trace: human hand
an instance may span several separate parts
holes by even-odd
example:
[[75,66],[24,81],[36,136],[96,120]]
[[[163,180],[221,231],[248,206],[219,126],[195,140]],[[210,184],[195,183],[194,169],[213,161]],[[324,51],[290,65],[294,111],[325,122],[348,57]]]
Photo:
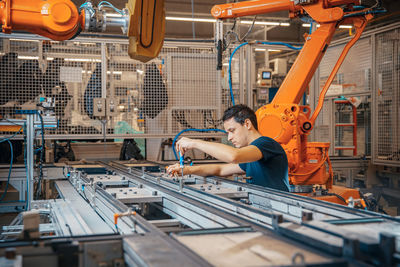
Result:
[[168,166],[166,169],[166,170],[169,175],[169,176],[173,176],[178,175],[181,171],[181,169],[179,163],[176,163],[176,164]]
[[176,150],[180,151],[182,155],[184,155],[186,151],[187,151],[194,148],[195,142],[196,140],[185,137],[182,137],[176,144]]

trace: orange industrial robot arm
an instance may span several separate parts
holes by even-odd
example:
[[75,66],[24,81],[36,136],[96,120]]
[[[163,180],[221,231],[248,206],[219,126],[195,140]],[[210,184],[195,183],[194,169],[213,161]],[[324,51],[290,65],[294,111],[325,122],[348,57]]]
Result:
[[[214,6],[211,12],[216,19],[224,19],[288,10],[290,18],[305,16],[310,17],[321,26],[309,36],[307,34],[305,43],[297,58],[271,103],[257,110],[258,127],[262,135],[271,137],[278,141],[286,151],[289,163],[289,178],[292,185],[324,185],[328,189],[332,187],[332,173],[328,155],[329,143],[313,143],[307,142],[307,137],[313,127],[316,118],[322,106],[325,94],[350,48],[359,38],[365,27],[368,20],[372,18],[371,9],[367,8],[357,11],[353,10],[353,5],[360,5],[360,0],[255,0]],[[336,30],[342,24],[353,24],[356,30],[355,36],[345,47],[325,85],[320,96],[318,106],[312,116],[309,106],[299,106],[300,99],[307,89],[308,85],[316,70]],[[329,173],[327,173],[325,164],[327,161],[329,168]]]
[[[57,41],[66,40],[73,38],[82,31],[88,31],[92,32],[105,31],[107,26],[118,26],[122,28],[122,32],[127,34],[129,38],[129,49],[128,53],[131,58],[145,62],[157,56],[161,49],[163,44],[165,29],[165,19],[164,0],[128,0],[127,8],[121,11],[119,18],[107,13],[101,6],[105,1],[101,1],[97,7],[94,7],[90,1],[86,1],[79,10],[70,0],[0,0],[0,21],[3,33],[11,33],[11,31],[19,30],[26,31],[44,36]],[[116,10],[112,5],[107,2],[107,6],[111,6]]]
[[66,40],[72,38],[78,31],[83,17],[81,17],[75,4],[68,0],[49,0],[45,1],[41,0],[2,0],[0,3],[0,20],[2,24],[2,30],[6,33],[10,33],[14,30],[22,30],[41,35],[54,40]]

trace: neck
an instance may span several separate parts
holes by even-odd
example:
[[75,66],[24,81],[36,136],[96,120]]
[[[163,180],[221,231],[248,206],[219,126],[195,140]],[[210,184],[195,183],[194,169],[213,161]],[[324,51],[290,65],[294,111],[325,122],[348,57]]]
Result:
[[257,130],[254,129],[250,131],[247,139],[248,143],[248,145],[251,145],[249,144],[258,138],[262,136]]

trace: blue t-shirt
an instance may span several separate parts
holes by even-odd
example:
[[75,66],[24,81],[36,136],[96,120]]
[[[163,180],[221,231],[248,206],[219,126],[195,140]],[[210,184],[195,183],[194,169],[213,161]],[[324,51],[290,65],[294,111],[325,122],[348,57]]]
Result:
[[288,168],[288,162],[286,154],[284,150],[278,142],[271,138],[262,136],[253,141],[250,145],[255,145],[262,153],[264,157],[259,160],[254,162],[244,163],[240,163],[239,165],[242,170],[246,172],[246,176],[253,177],[247,182],[257,185],[285,191],[289,191]]

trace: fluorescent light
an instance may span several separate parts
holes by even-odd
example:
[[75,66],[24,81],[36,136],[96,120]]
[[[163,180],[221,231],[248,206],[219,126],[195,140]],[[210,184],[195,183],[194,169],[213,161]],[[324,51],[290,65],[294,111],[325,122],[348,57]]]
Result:
[[[112,74],[118,75],[122,75],[122,71],[113,71]],[[107,71],[107,74],[111,74],[111,71]]]
[[255,51],[261,51],[265,52],[267,50],[264,48],[255,48]]
[[[178,21],[197,22],[209,22],[213,23],[217,21],[214,19],[197,18],[183,17],[171,17],[167,16],[165,20]],[[259,21],[255,21],[256,26],[257,25],[276,26],[290,26],[290,23],[284,22],[273,22]],[[240,22],[243,24],[252,24],[253,22],[254,21],[250,21],[244,20]]]
[[[340,25],[339,28],[350,29],[353,27],[350,25]],[[304,23],[303,25],[302,23],[302,27],[309,27],[312,25],[308,23]],[[320,24],[317,24],[317,27],[320,27]]]
[[281,50],[277,49],[268,49],[269,52],[281,52]]
[[82,70],[82,74],[83,73],[91,74],[92,72],[93,71],[88,71]]
[[66,58],[63,60],[68,61],[83,62],[101,62],[101,60],[99,59],[92,59],[76,58]]
[[[255,23],[254,24],[257,25],[275,26],[279,26],[281,24],[278,22],[269,22],[259,21],[255,21]],[[253,21],[248,21],[244,20],[240,22],[243,24],[253,24],[253,23]]]
[[18,59],[29,60],[37,60],[40,58],[37,56],[18,56]]
[[[37,56],[18,56],[18,59],[27,60],[37,60],[40,58]],[[51,61],[55,59],[52,57],[47,57],[46,60]]]
[[11,41],[15,41],[28,42],[39,42],[39,40],[34,40],[20,39],[14,39],[10,38],[9,40]]
[[139,74],[143,74],[145,72],[142,70],[138,69],[136,70]]
[[[304,23],[303,25],[302,23],[302,27],[309,27],[312,25],[308,23]],[[320,27],[320,24],[317,24],[317,27]]]
[[196,22],[214,22],[217,20],[213,19],[208,19],[198,18],[182,17],[166,17],[166,20],[179,21]]

